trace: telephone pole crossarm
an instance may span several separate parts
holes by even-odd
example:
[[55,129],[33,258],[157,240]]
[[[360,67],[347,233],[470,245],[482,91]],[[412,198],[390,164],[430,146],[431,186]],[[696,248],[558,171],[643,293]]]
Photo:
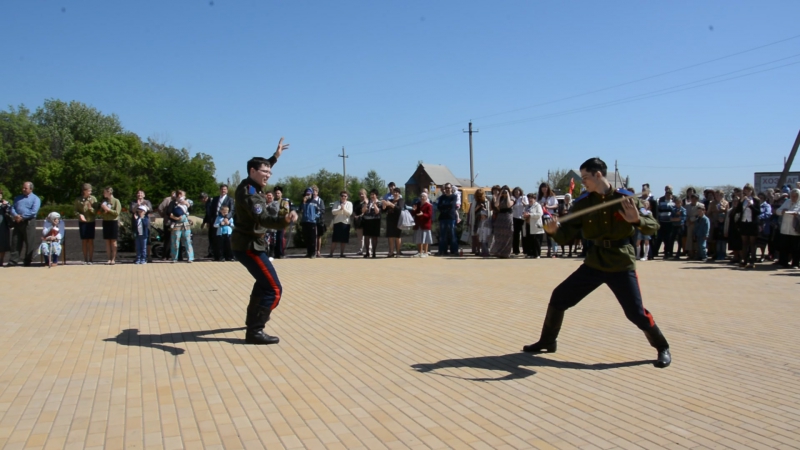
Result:
[[337,156],[342,158],[343,162],[343,190],[346,191],[347,189],[346,168],[346,159],[350,157],[346,155],[345,151],[345,147],[343,145],[342,150],[342,154]]

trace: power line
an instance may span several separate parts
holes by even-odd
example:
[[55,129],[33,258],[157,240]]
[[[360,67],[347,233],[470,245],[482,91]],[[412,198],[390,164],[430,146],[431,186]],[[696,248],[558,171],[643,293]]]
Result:
[[675,73],[715,62],[750,52],[795,39],[800,38],[800,34],[791,37],[769,43],[738,52],[680,68],[634,80],[574,95],[533,105],[483,116],[476,117],[479,119],[493,117],[551,104],[573,99],[629,85]]
[[[737,52],[679,68],[633,80],[594,90],[528,106],[482,116],[474,117],[477,119],[483,119],[512,113],[582,97],[660,77],[730,58],[800,38],[800,34],[768,43]],[[428,133],[461,124],[464,121],[460,121],[417,132],[381,139],[353,144],[347,146],[354,147],[389,141],[406,137]],[[386,151],[429,141],[425,140],[376,151],[362,152],[362,154]]]
[[703,170],[734,169],[743,168],[766,167],[774,167],[778,165],[776,164],[751,165],[733,166],[728,166],[714,167],[702,165],[694,164],[690,166],[675,166],[671,167],[663,166],[647,166],[623,164],[619,167],[636,168],[661,169],[670,169],[693,170]]
[[462,134],[459,132],[453,132],[431,138],[423,140],[391,147],[377,150],[367,151],[361,152],[351,153],[351,155],[355,155],[368,154],[388,151],[415,145],[443,139],[454,136],[456,134]]
[[635,101],[642,100],[702,87],[766,72],[798,64],[800,64],[800,61],[794,62],[771,68],[701,84],[695,86],[683,87],[701,82],[707,80],[717,78],[761,66],[771,64],[775,62],[799,56],[800,54],[758,65],[695,81],[632,96],[563,111],[510,121],[484,125],[484,128],[488,128],[512,125],[525,122],[550,118],[614,106]]

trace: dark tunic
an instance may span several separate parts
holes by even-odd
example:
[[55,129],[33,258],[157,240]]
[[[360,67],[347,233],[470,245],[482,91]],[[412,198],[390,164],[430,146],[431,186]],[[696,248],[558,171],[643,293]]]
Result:
[[392,199],[388,200],[396,205],[395,206],[386,208],[386,221],[387,219],[386,234],[386,238],[397,238],[401,237],[402,230],[398,226],[401,213],[404,209],[404,202],[402,198],[397,200]]

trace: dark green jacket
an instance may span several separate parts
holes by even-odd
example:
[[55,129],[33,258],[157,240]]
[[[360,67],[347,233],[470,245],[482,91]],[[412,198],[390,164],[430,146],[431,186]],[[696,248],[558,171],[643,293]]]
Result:
[[[580,237],[582,232],[583,238],[591,241],[598,240],[617,241],[608,248],[597,244],[591,245],[586,257],[585,264],[592,268],[608,272],[615,272],[635,270],[635,251],[633,245],[620,245],[619,241],[629,238],[634,235],[636,229],[640,230],[643,235],[654,235],[658,228],[658,221],[651,215],[640,215],[639,224],[631,224],[624,220],[621,203],[602,209],[573,220],[562,223],[553,237],[560,245]],[[570,214],[574,214],[586,208],[618,198],[633,196],[633,193],[623,189],[619,189],[606,196],[595,193],[586,193],[578,197],[573,204]],[[642,203],[639,198],[633,197],[637,209],[641,211]]]

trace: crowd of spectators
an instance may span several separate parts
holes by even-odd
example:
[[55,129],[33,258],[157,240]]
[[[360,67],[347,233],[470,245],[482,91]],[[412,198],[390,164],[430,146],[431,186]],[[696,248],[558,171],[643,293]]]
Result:
[[[573,207],[572,197],[567,193],[560,201],[547,183],[542,183],[536,193],[525,194],[521,188],[495,185],[488,193],[478,188],[469,207],[462,210],[461,192],[451,184],[445,184],[440,195],[432,202],[426,189],[408,207],[400,189],[391,182],[386,193],[361,189],[352,203],[347,191],[340,192],[339,199],[331,204],[331,245],[328,257],[345,257],[353,227],[359,256],[375,258],[384,217],[389,259],[402,256],[402,231],[411,229],[417,252],[410,256],[423,258],[432,254],[434,219],[438,225],[438,248],[434,256],[463,256],[459,241],[467,242],[474,256],[503,258],[547,258],[583,256],[591,243],[577,239],[560,247],[543,230],[547,222],[569,214]],[[654,215],[659,223],[658,231],[653,237],[636,232],[631,238],[638,260],[645,261],[660,258],[726,262],[748,268],[767,261],[785,267],[797,267],[800,259],[800,186],[793,189],[788,185],[757,194],[750,183],[726,196],[722,190],[705,189],[701,194],[690,188],[679,195],[666,185],[663,196],[655,198],[646,183],[637,195],[642,200],[640,214]],[[7,252],[11,253],[9,264],[30,266],[37,250],[48,266],[59,261],[65,227],[58,213],[48,215],[41,233],[37,231],[35,218],[42,203],[33,192],[33,183],[25,182],[20,193],[11,204],[0,194],[0,266]],[[135,264],[145,264],[151,259],[150,233],[153,229],[150,214],[157,210],[163,221],[164,260],[176,262],[184,256],[190,264],[195,258],[192,237],[191,202],[181,190],[174,191],[155,208],[140,189],[129,206],[136,253]],[[84,264],[94,264],[95,221],[100,218],[108,265],[115,265],[122,207],[111,187],[104,187],[100,201],[94,197],[92,185],[84,184],[74,206],[78,221]],[[200,195],[206,211],[200,228],[208,228],[209,248],[206,257],[219,261],[234,261],[230,238],[234,227],[235,205],[226,185],[221,185],[218,196]],[[309,186],[302,197],[300,225],[308,259],[320,257],[322,239],[326,232],[325,205],[316,186]],[[276,217],[286,214],[294,208],[279,185],[266,194],[268,213]],[[286,242],[284,230],[269,230],[265,238],[273,258],[285,257]]]

